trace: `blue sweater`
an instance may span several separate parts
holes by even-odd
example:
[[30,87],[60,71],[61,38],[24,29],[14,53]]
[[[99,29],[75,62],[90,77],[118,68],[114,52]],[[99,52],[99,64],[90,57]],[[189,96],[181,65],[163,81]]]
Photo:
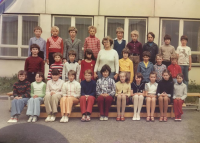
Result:
[[141,82],[141,83],[138,87],[136,83],[137,82],[133,82],[131,85],[131,90],[133,90],[133,93],[143,93],[145,86],[145,84]]
[[117,40],[118,39],[114,40],[114,45],[113,50],[114,48],[117,52],[119,56],[119,59],[123,58],[122,51],[125,47],[126,45],[126,41],[124,40],[123,39],[121,44],[119,44]]
[[93,80],[92,80],[89,82],[88,82],[85,80],[84,79],[81,83],[81,96],[90,95],[90,96],[94,96],[95,98],[96,94],[96,82]]

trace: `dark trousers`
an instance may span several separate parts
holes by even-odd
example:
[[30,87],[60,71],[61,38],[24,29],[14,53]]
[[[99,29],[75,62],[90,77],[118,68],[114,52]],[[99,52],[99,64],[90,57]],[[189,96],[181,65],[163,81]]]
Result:
[[112,96],[102,97],[104,96],[99,96],[97,99],[98,106],[100,113],[101,116],[108,116],[108,113],[113,100],[113,97]]
[[55,61],[53,55],[55,52],[51,52],[50,54],[49,52],[49,69],[52,63],[53,64]]
[[171,63],[171,61],[163,61],[162,64],[166,65],[166,69]]
[[30,83],[34,82],[35,80],[36,72],[28,72],[27,74],[27,78]]

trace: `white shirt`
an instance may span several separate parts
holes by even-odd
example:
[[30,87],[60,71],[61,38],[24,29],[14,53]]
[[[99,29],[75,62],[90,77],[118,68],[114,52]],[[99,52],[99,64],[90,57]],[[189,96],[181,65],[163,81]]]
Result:
[[62,95],[62,92],[61,91],[64,81],[60,79],[56,80],[58,81],[49,80],[47,83],[46,92],[46,94],[50,94],[52,91],[56,93],[57,94]]
[[185,47],[181,46],[178,46],[177,50],[176,51],[176,52],[179,56],[178,61],[178,65],[189,65],[189,56],[191,56],[191,51],[190,47],[186,46]]
[[156,82],[152,84],[151,82],[147,83],[145,85],[145,92],[146,90],[148,94],[152,94],[155,95],[157,90],[158,83],[156,83]]
[[80,83],[75,80],[71,81],[73,82],[68,81],[63,84],[62,91],[63,96],[73,96],[77,98],[80,97],[80,93],[81,89]]
[[65,63],[63,67],[62,75],[62,79],[65,81],[68,81],[68,73],[70,70],[74,70],[76,73],[76,80],[79,81],[79,77],[80,71],[81,66],[76,62],[71,63],[70,61],[69,61]]

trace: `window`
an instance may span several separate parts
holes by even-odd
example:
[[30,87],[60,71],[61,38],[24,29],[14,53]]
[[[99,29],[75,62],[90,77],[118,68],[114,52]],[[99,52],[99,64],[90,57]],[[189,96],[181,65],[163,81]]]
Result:
[[34,36],[34,32],[33,31],[34,27],[38,26],[38,22],[39,16],[21,15],[1,15],[0,18],[1,19],[0,22],[0,31],[0,55],[1,58],[18,58],[16,59],[22,58],[26,58],[28,55],[28,47],[29,39]]

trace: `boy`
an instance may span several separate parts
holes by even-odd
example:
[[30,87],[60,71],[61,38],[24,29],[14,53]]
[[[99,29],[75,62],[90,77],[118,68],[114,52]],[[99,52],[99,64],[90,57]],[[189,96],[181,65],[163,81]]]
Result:
[[178,66],[179,64],[182,70],[182,72],[184,76],[184,82],[187,86],[188,88],[188,83],[189,79],[188,77],[188,73],[191,69],[191,65],[192,61],[191,56],[191,48],[187,46],[186,46],[188,41],[188,37],[184,35],[182,35],[180,41],[181,39],[181,46],[178,46],[177,50],[176,51],[176,52],[178,56]]
[[90,35],[90,36],[85,39],[84,46],[84,51],[85,53],[86,49],[91,49],[93,52],[95,58],[97,59],[97,56],[100,50],[100,41],[99,39],[95,37],[95,35],[97,31],[96,27],[92,26],[90,26],[88,27],[88,31]]
[[117,27],[116,32],[117,38],[114,39],[114,45],[113,50],[114,48],[117,52],[119,56],[119,60],[120,59],[123,57],[122,54],[122,50],[125,48],[126,44],[126,40],[123,39],[124,32],[123,28],[119,27]]
[[[63,65],[62,61],[62,57],[61,53],[57,53],[59,52],[53,54],[53,55],[55,62],[56,63],[54,63],[50,66],[47,80],[51,80],[52,78],[51,73],[53,68],[54,69],[58,69],[60,73],[60,75],[62,75]],[[62,79],[62,76],[60,76],[60,79]]]
[[175,50],[174,46],[170,45],[171,39],[171,37],[170,36],[166,34],[164,37],[164,45],[162,45],[159,49],[159,55],[160,53],[163,57],[163,64],[166,65],[167,68],[171,63],[170,60],[171,55],[174,54],[175,54]]
[[77,56],[76,57],[75,61],[79,63],[80,63],[83,57],[82,58],[83,54],[83,53],[81,45],[81,40],[76,38],[77,30],[75,27],[69,27],[68,31],[70,36],[70,38],[66,39],[65,38],[64,47],[63,57],[64,59],[64,63],[68,61],[66,60],[69,60],[68,55],[67,57],[67,53],[71,50],[74,50],[75,51]]
[[62,75],[62,80],[67,81],[68,81],[68,73],[71,69],[72,70],[76,72],[76,78],[75,80],[79,82],[80,67],[80,65],[76,62],[75,61],[76,56],[76,52],[72,50],[71,49],[68,53],[69,59],[69,61],[64,64]]
[[40,52],[39,50],[38,56],[44,60],[44,64],[45,63],[46,57],[46,42],[42,37],[41,39],[42,29],[40,26],[36,26],[34,29],[34,31],[35,37],[30,38],[29,42],[28,57],[31,56],[31,52],[30,48],[32,44],[37,44],[40,48]]
[[7,122],[16,122],[18,121],[18,117],[22,111],[24,107],[24,105],[26,105],[30,97],[31,86],[29,81],[28,83],[27,79],[26,81],[26,76],[27,76],[25,71],[21,70],[18,73],[18,77],[19,81],[14,84],[13,87],[13,92],[14,100],[12,100],[11,115],[11,117],[9,121]]
[[58,102],[60,101],[62,94],[61,90],[64,82],[63,80],[59,79],[60,75],[59,71],[57,70],[59,69],[53,69],[51,73],[52,75],[52,80],[49,80],[47,83],[46,90],[46,94],[44,98],[44,102],[47,114],[48,114],[47,118],[44,120],[47,122],[51,121],[55,121],[56,117],[55,115],[58,111],[57,110]]
[[51,31],[52,37],[51,37],[47,39],[46,50],[46,60],[48,65],[49,63],[49,69],[52,63],[53,64],[55,62],[53,56],[54,53],[59,52],[62,54],[63,54],[63,39],[60,37],[58,37],[59,32],[59,28],[57,26],[53,26],[51,29]]
[[154,70],[154,66],[153,65],[149,60],[151,56],[150,52],[148,51],[144,51],[143,54],[143,61],[139,63],[137,70],[137,72],[138,72],[142,73],[143,77],[143,78],[142,82],[146,83],[149,82],[149,77],[150,73]]
[[163,63],[162,65],[163,57],[161,54],[157,54],[156,57],[156,62],[157,62],[154,66],[154,71],[156,72],[157,76],[156,81],[158,82],[162,80],[162,73],[166,68],[166,67]]
[[35,76],[37,72],[41,72],[44,73],[44,63],[42,59],[38,56],[38,54],[40,50],[39,46],[36,44],[32,44],[30,48],[32,55],[33,56],[28,57],[25,61],[25,67],[24,69],[27,73],[27,77],[29,82],[31,83],[35,81]]
[[119,69],[121,73],[122,71],[126,72],[127,77],[130,81],[131,84],[133,81],[134,74],[133,63],[128,57],[130,53],[129,49],[128,48],[124,48],[122,51],[123,58],[119,60]]
[[105,64],[102,68],[101,70],[102,78],[101,78],[97,80],[96,89],[96,95],[98,96],[97,100],[98,106],[100,113],[100,121],[107,120],[108,120],[108,113],[112,102],[115,95],[115,81],[109,77],[109,76],[111,72],[111,68],[107,65]]
[[148,42],[144,44],[143,49],[143,51],[149,51],[151,54],[151,58],[148,60],[153,63],[154,66],[155,62],[155,58],[158,53],[158,45],[157,44],[153,42],[155,37],[155,34],[153,32],[149,32],[147,36]]

